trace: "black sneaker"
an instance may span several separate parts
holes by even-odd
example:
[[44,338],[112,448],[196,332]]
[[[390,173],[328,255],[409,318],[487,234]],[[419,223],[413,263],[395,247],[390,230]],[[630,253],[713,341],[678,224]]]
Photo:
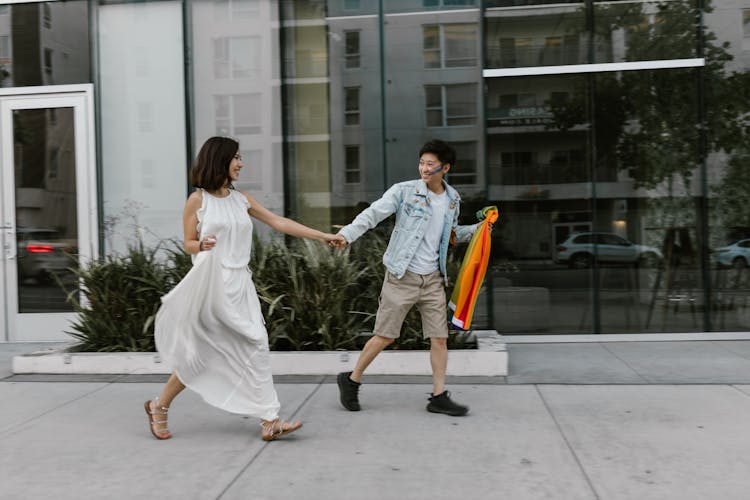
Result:
[[469,411],[468,407],[457,404],[450,399],[450,394],[447,390],[436,396],[432,395],[429,399],[429,403],[426,408],[429,412],[446,414],[452,416],[463,416]]
[[358,399],[358,392],[361,384],[350,379],[351,372],[343,372],[338,374],[337,381],[340,393],[340,402],[345,408],[351,411],[360,411],[360,405]]

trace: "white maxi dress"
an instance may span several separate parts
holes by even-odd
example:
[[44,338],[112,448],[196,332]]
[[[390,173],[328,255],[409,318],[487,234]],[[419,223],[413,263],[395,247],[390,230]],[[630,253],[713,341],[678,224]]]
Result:
[[155,321],[155,338],[157,350],[184,385],[196,392],[209,404],[232,413],[248,415],[270,421],[278,417],[280,405],[273,384],[267,335],[257,294],[248,265],[251,253],[253,224],[248,212],[249,204],[245,196],[233,189],[227,197],[216,197],[203,190],[202,205],[198,212],[198,232],[200,237],[213,233],[218,241],[213,249],[193,255],[193,268],[163,299]]

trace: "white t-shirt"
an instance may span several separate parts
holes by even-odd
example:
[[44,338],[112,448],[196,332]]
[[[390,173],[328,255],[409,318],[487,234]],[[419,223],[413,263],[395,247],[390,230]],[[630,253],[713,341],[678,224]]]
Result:
[[429,202],[432,208],[432,215],[427,226],[424,237],[421,241],[414,256],[407,269],[412,272],[423,275],[430,274],[439,269],[439,247],[443,231],[444,222],[448,201],[447,191],[440,194],[436,194],[427,189],[427,194]]

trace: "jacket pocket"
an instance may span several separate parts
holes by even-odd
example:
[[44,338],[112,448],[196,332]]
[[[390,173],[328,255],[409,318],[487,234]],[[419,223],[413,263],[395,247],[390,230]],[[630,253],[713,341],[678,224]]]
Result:
[[425,215],[425,212],[423,208],[413,204],[408,203],[403,205],[401,220],[398,223],[404,231],[412,231],[418,228]]

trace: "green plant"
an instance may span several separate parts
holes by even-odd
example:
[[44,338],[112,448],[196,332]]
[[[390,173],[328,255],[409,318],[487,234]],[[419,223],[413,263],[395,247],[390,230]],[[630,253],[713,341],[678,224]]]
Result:
[[183,260],[184,253],[174,249],[167,250],[168,260],[160,259],[158,255],[161,248],[145,249],[141,241],[130,246],[125,254],[109,256],[73,269],[80,281],[85,301],[78,300],[76,291],[69,291],[68,298],[78,315],[69,333],[80,342],[73,350],[106,352],[111,351],[154,351],[153,322],[160,303],[160,297],[168,292],[184,275],[185,267]]
[[377,278],[378,269],[372,265],[371,259],[362,261],[353,258],[351,250],[335,251],[316,243],[306,240],[292,240],[287,246],[280,238],[262,243],[256,241],[250,266],[262,305],[271,347],[278,350],[330,350],[354,348],[359,333],[371,330],[371,321],[375,311],[372,307],[373,300],[377,305],[377,297],[369,283]]
[[[388,241],[377,232],[370,232],[355,244],[342,251],[334,250],[313,241],[294,239],[287,244],[282,237],[265,241],[255,240],[250,265],[266,323],[271,348],[275,350],[332,350],[361,348],[372,331],[385,269],[381,260]],[[161,303],[160,298],[175,286],[192,267],[191,256],[185,253],[179,241],[168,241],[152,249],[146,248],[142,241],[135,241],[123,255],[111,255],[73,269],[80,282],[84,300],[79,300],[77,290],[69,291],[68,298],[78,315],[69,333],[80,342],[74,349],[80,351],[155,351],[153,333],[155,315]],[[393,344],[394,349],[429,349],[429,342],[422,339],[421,320],[415,309],[406,318],[401,337]],[[465,347],[464,337],[452,336],[449,345],[453,347]],[[451,275],[457,274],[458,258],[449,259]]]

